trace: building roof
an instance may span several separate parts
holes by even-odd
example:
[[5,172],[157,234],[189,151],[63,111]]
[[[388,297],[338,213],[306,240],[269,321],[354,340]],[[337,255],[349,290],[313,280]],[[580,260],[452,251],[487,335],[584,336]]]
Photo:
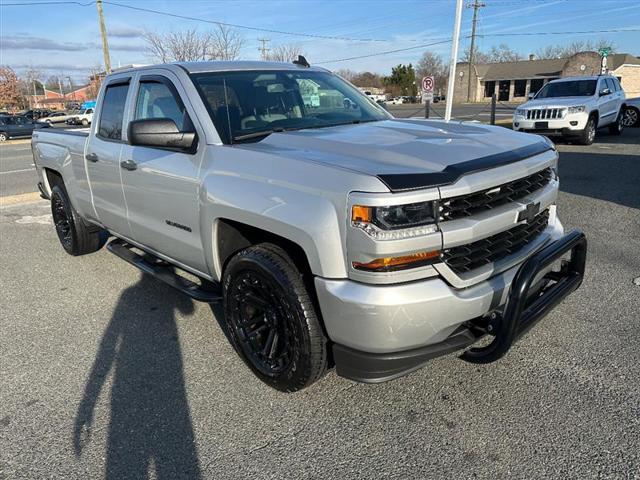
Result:
[[[537,78],[547,78],[560,76],[563,69],[570,57],[557,59],[527,60],[508,62],[481,64],[475,66],[478,76],[484,80],[503,80]],[[640,65],[640,58],[630,54],[621,53],[609,55],[607,61],[609,70],[614,70],[624,64],[636,64]],[[464,65],[468,65],[465,61]]]

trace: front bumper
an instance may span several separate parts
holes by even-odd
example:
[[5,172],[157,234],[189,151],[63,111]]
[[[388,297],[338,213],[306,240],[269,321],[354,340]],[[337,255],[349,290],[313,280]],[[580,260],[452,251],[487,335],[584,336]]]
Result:
[[[582,279],[586,252],[586,241],[580,231],[571,233],[548,244],[521,264],[474,286],[463,289],[454,289],[439,278],[390,286],[367,285],[345,280],[331,280],[316,278],[316,289],[327,331],[334,344],[333,349],[337,374],[362,382],[381,382],[401,376],[422,366],[430,359],[472,345],[484,332],[476,328],[474,322],[492,312],[505,312],[492,351],[471,350],[470,357],[477,356],[473,361],[492,356],[492,361],[502,356],[519,335],[541,318],[566,296],[578,287]],[[551,272],[552,264],[565,256],[571,251],[571,262],[560,272]],[[501,331],[508,326],[507,334]]]
[[569,114],[564,118],[558,119],[527,119],[523,116],[514,116],[513,121],[513,130],[520,131],[554,134],[552,133],[567,135],[576,134],[585,128],[588,119],[588,115],[583,113]]

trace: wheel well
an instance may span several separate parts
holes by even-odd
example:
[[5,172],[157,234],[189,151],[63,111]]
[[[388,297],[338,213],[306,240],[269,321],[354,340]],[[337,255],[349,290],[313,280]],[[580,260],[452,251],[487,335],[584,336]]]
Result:
[[45,172],[47,181],[49,186],[49,191],[55,186],[64,186],[64,182],[61,174],[54,170],[48,168],[44,168]]
[[217,243],[216,248],[220,263],[221,269],[223,272],[231,257],[236,253],[250,246],[262,243],[272,243],[277,245],[284,249],[291,258],[298,269],[305,277],[312,278],[312,272],[305,252],[299,245],[290,240],[273,233],[235,221],[221,218],[218,222],[217,233]]
[[590,117],[594,117],[596,121],[596,128],[599,121],[599,112],[596,110],[595,110],[590,113]]
[[[216,246],[217,254],[220,260],[221,274],[234,254],[248,247],[261,243],[270,243],[280,246],[290,256],[298,270],[302,275],[304,284],[311,298],[325,336],[329,340],[315,288],[314,277],[306,254],[301,246],[290,240],[273,233],[235,221],[227,219],[218,219]],[[328,347],[328,361],[331,368],[334,364],[332,350]]]

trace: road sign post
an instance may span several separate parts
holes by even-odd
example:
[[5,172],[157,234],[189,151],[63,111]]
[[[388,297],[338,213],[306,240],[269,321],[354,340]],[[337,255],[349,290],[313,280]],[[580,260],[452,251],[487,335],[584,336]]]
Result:
[[432,75],[423,77],[421,82],[422,92],[422,103],[431,102],[433,101],[434,79]]

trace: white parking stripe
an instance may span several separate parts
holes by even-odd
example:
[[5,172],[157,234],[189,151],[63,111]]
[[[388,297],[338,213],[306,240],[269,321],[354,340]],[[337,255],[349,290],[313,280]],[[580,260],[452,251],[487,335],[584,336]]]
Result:
[[35,169],[33,168],[27,168],[29,169],[24,169],[14,170],[10,171],[0,172],[0,175],[16,173],[29,172],[35,172]]

